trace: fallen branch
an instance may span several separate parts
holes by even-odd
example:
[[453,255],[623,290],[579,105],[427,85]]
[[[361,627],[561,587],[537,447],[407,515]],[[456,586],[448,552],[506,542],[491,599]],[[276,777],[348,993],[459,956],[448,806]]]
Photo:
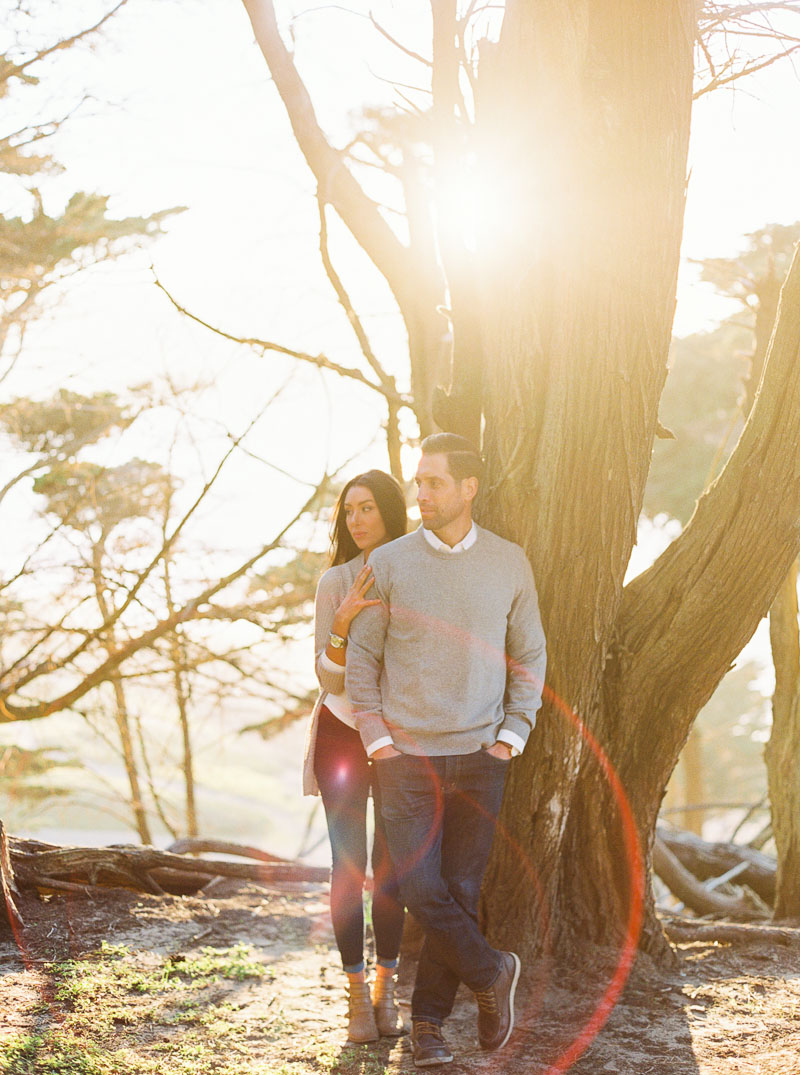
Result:
[[168,852],[178,855],[209,853],[229,855],[252,859],[264,862],[286,862],[286,860],[257,848],[232,842],[200,837],[187,837],[175,840],[167,849]]
[[747,923],[717,922],[712,923],[666,917],[661,920],[664,928],[670,939],[676,942],[685,941],[701,941],[760,945],[771,943],[800,948],[800,928],[788,926],[767,925]]
[[706,881],[726,873],[745,862],[747,867],[737,876],[737,883],[744,884],[770,905],[774,902],[777,864],[775,859],[749,846],[730,843],[711,843],[690,832],[659,826],[658,836],[666,846],[699,881]]
[[[264,860],[259,863],[245,863],[188,857],[146,846],[115,845],[102,848],[58,847],[9,838],[10,866],[19,888],[52,891],[65,890],[63,886],[94,887],[119,887],[156,894],[190,894],[198,891],[214,877],[231,877],[262,884],[290,881],[319,882],[329,880],[328,868],[310,866],[255,851]],[[214,841],[198,841],[221,849],[223,845]],[[237,854],[257,850],[240,848]]]
[[768,912],[756,900],[745,895],[732,896],[707,888],[687,869],[666,845],[662,839],[657,836],[654,844],[653,855],[653,869],[674,895],[692,910],[701,915],[712,914],[720,914],[737,918],[755,919],[768,917]]

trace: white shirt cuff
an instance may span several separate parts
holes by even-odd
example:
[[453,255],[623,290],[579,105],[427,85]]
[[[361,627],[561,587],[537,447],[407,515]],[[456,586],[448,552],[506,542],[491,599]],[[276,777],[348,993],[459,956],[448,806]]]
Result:
[[369,748],[366,748],[366,752],[369,757],[372,757],[375,752],[385,746],[394,746],[391,736],[384,736],[370,744]]
[[513,731],[506,729],[501,729],[497,737],[497,741],[507,743],[512,749],[511,756],[515,757],[523,752],[525,745],[525,741]]
[[325,669],[331,672],[338,673],[336,672],[344,673],[346,666],[335,663],[325,652],[323,652],[320,663]]

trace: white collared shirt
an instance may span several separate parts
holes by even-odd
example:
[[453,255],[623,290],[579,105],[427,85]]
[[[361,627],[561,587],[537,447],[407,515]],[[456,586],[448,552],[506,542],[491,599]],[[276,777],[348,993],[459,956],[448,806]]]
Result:
[[444,542],[431,530],[423,528],[423,535],[431,546],[438,551],[449,553],[459,553],[468,549],[474,544],[477,538],[477,532],[474,521],[469,530],[462,540],[453,546],[449,546]]

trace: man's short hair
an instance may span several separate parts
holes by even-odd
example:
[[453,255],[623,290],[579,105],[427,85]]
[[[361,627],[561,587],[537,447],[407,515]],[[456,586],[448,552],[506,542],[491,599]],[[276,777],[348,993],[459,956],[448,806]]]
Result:
[[482,473],[482,462],[479,454],[471,442],[459,435],[451,433],[438,433],[430,435],[423,440],[421,446],[423,455],[444,454],[447,458],[448,470],[456,481],[461,481],[470,476],[480,480]]

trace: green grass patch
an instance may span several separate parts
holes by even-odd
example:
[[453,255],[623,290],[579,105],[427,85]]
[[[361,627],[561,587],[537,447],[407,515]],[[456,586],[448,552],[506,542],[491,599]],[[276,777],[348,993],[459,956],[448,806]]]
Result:
[[274,1075],[247,1056],[247,1020],[239,1016],[241,1006],[230,999],[245,980],[272,979],[272,973],[257,960],[252,949],[244,943],[221,949],[205,947],[198,952],[165,957],[149,952],[133,952],[125,946],[105,945],[82,960],[70,960],[52,967],[52,1003],[41,1008],[38,1014],[45,1027],[37,1033],[0,1042],[0,1074],[7,1075],[228,1075]]

